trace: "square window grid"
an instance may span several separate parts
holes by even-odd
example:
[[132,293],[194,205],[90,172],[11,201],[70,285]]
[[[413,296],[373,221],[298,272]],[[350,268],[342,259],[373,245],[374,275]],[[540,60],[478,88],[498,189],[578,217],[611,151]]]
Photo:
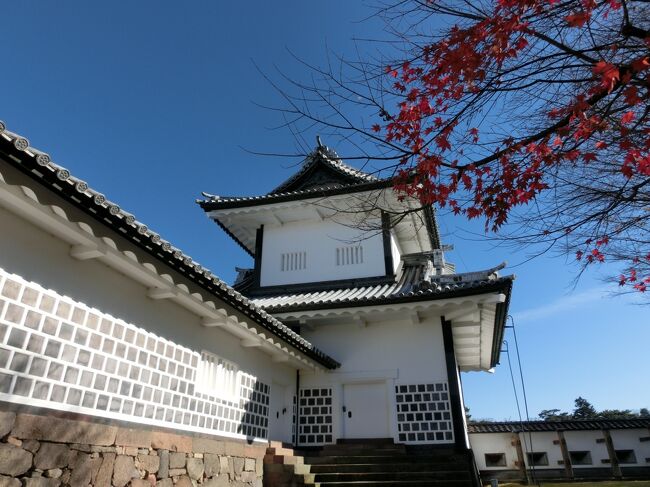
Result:
[[398,438],[400,442],[413,444],[449,443],[454,441],[448,386],[446,382],[419,384],[403,384],[395,386],[397,410]]

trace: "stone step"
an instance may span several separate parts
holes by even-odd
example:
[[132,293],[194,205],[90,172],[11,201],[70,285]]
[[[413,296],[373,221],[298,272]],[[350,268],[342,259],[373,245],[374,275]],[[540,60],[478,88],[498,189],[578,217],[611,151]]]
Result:
[[420,480],[424,481],[435,480],[470,480],[469,472],[464,471],[452,472],[447,471],[435,472],[428,471],[418,472],[395,471],[391,472],[375,472],[353,473],[315,473],[315,481],[322,483],[336,482],[340,483],[343,482],[372,481],[398,481],[406,480],[413,481]]
[[375,448],[361,448],[357,445],[352,445],[342,448],[338,445],[331,445],[333,446],[323,448],[322,450],[318,451],[318,456],[386,456],[405,455],[407,450],[403,447],[398,447],[394,445],[390,448],[387,447],[379,449]]
[[294,465],[274,463],[266,463],[264,466],[264,472],[275,473],[290,472],[288,473],[304,474],[311,473],[311,465],[307,465],[301,464]]
[[292,456],[295,454],[294,450],[290,448],[278,447],[269,447],[266,449],[266,453],[272,455],[288,456]]
[[467,458],[463,455],[440,456],[420,455],[397,455],[393,456],[377,455],[360,455],[355,456],[351,455],[331,456],[313,456],[308,454],[304,458],[304,463],[313,465],[326,464],[367,464],[374,463],[408,464],[412,463],[415,464],[428,463],[432,465],[453,465],[458,464],[467,466]]
[[271,463],[291,465],[300,465],[304,463],[304,458],[301,456],[289,456],[268,454],[264,456],[264,463]]
[[437,464],[433,465],[428,463],[394,463],[351,464],[322,464],[310,465],[311,468],[310,473],[352,473],[375,472],[397,472],[401,471],[426,472],[432,471],[437,472],[461,472],[469,470],[467,463],[449,464]]

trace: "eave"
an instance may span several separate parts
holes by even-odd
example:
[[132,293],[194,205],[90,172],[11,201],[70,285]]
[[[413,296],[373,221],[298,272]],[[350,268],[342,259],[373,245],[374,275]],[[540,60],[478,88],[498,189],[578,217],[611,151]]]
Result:
[[[231,322],[237,331],[244,333],[248,325],[231,314],[225,317],[215,304],[215,297],[253,322],[256,335],[263,334],[265,339],[270,338],[280,353],[302,354],[311,361],[329,369],[339,367],[339,363],[319,350],[222,281],[208,270],[163,239],[102,195],[89,188],[87,184],[71,176],[68,170],[51,162],[47,154],[31,148],[25,138],[5,131],[4,124],[0,123],[0,156],[5,163],[17,171],[15,181],[5,181],[9,187],[16,186],[23,188],[23,197],[29,193],[36,206],[24,208],[29,212],[37,212],[38,206],[50,206],[55,215],[60,217],[59,224],[64,224],[69,215],[61,208],[60,199],[95,223],[96,228],[102,229],[101,242],[91,233],[91,238],[83,233],[83,229],[89,226],[76,216],[69,230],[76,232],[78,257],[98,258],[118,266],[130,266],[129,259],[145,270],[141,274],[143,279],[159,285],[152,284],[152,294],[158,292],[187,306],[205,319],[206,326],[226,320]],[[148,257],[148,262],[140,262],[132,251],[126,258],[119,248],[122,239]],[[159,265],[165,266],[183,277],[175,283],[169,271]],[[13,200],[16,205],[19,197],[14,195]],[[14,178],[13,173],[2,177]],[[11,193],[6,193],[7,197],[11,199]]]

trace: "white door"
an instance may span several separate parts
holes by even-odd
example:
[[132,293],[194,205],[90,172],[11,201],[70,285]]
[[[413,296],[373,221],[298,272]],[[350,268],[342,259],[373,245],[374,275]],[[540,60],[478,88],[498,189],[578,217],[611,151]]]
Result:
[[344,438],[389,438],[389,433],[387,392],[386,383],[375,383],[345,384],[343,392],[343,414]]
[[269,412],[269,440],[291,442],[291,431],[292,411],[287,399],[287,390],[286,386],[273,382],[271,388]]

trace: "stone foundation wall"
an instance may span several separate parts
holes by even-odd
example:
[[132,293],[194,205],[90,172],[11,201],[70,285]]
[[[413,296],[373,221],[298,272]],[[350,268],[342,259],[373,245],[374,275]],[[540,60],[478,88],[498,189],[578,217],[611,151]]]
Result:
[[243,441],[177,434],[151,428],[137,429],[76,419],[4,411],[0,411],[0,487],[85,487],[89,486],[108,487],[196,487],[200,485],[206,487],[262,487],[263,459],[267,445],[249,444]]

